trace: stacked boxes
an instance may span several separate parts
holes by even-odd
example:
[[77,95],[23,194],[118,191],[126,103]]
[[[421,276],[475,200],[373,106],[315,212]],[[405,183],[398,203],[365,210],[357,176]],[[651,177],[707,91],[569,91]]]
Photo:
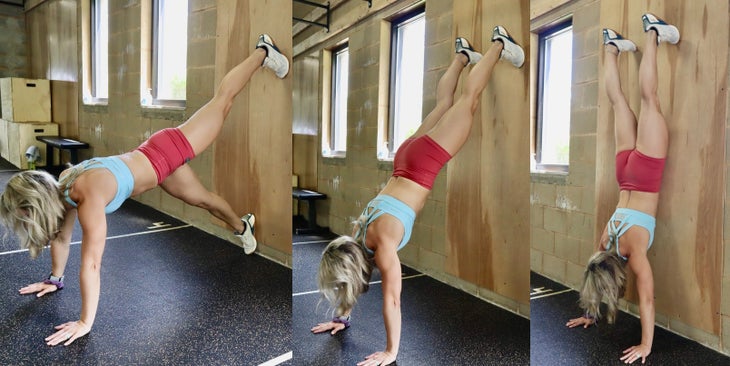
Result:
[[46,145],[36,140],[36,136],[51,135],[59,135],[58,124],[51,123],[51,97],[49,80],[40,79],[2,78],[0,82],[0,97],[2,109],[2,119],[0,119],[0,156],[21,169],[29,168],[25,154],[28,148],[32,145],[39,148],[41,155],[40,161],[36,162],[36,166],[46,166],[45,157]]

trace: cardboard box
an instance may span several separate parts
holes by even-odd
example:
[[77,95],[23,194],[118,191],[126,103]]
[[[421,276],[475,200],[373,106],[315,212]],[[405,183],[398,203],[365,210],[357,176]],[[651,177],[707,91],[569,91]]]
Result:
[[[17,167],[23,169],[28,169],[28,163],[25,154],[27,150],[30,146],[36,146],[40,151],[40,159],[36,163],[36,167],[50,165],[46,161],[46,144],[36,140],[36,136],[57,136],[59,132],[58,124],[52,123],[18,123],[9,121],[2,119],[0,122],[0,132],[5,132],[0,138],[0,153],[2,157]],[[59,163],[52,161],[51,165]]]
[[51,122],[51,103],[50,84],[49,80],[43,79],[3,78],[0,81],[0,95],[2,111],[2,119],[15,122]]

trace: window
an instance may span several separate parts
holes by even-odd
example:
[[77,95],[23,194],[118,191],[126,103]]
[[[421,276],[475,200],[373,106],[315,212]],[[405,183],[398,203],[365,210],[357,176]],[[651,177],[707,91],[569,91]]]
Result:
[[109,19],[108,0],[95,0],[91,2],[91,65],[91,98],[95,101],[106,101],[108,98],[108,52],[109,27]]
[[[390,112],[387,154],[392,157],[402,142],[418,129],[422,120],[423,83],[424,69],[425,29],[425,15],[424,8],[419,8],[392,21],[391,36],[391,53],[390,82],[391,86],[390,101]],[[380,150],[379,155],[386,151]]]
[[150,91],[151,103],[157,105],[173,105],[184,106],[186,97],[187,53],[188,0],[155,0],[153,4],[153,20],[152,87]]
[[569,163],[569,151],[570,131],[572,64],[572,23],[568,21],[548,28],[539,33],[538,54],[539,59],[538,82],[538,110],[536,130],[535,166],[538,170],[567,171]]
[[343,155],[346,150],[347,124],[347,110],[349,67],[349,49],[347,43],[332,50],[331,102],[331,107],[329,137],[329,148],[328,155]]

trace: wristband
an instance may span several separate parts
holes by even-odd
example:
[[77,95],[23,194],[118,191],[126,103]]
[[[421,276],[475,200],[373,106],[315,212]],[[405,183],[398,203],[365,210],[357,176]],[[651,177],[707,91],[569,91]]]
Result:
[[586,312],[584,315],[584,318],[595,321],[595,317],[592,315]]
[[345,329],[349,328],[351,324],[350,320],[350,316],[349,315],[347,316],[335,316],[332,320],[332,322],[337,323],[339,323],[345,325]]
[[64,289],[64,285],[63,281],[65,276],[61,276],[59,277],[55,276],[51,273],[46,280],[43,281],[44,284],[51,284],[56,286],[58,290]]

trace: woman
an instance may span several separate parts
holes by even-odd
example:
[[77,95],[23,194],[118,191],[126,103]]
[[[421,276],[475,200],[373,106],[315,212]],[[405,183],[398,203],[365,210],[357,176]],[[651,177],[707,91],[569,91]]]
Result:
[[[472,49],[464,38],[456,38],[456,56],[439,82],[437,89],[437,106],[425,119],[418,130],[399,147],[393,162],[394,169],[392,177],[378,196],[369,203],[354,226],[354,238],[343,236],[330,243],[323,252],[318,275],[319,289],[335,310],[336,315],[331,322],[319,324],[311,329],[314,333],[329,331],[333,334],[350,326],[349,315],[359,295],[367,290],[373,264],[377,265],[381,273],[383,282],[383,315],[386,329],[387,345],[384,351],[371,354],[357,365],[386,365],[395,361],[398,351],[401,325],[400,304],[401,282],[401,268],[397,252],[408,242],[416,215],[423,207],[438,173],[451,157],[459,151],[468,137],[473,121],[473,115],[479,103],[481,93],[488,83],[492,71],[499,58],[508,60],[518,68],[524,63],[524,52],[500,25],[493,30],[492,40],[493,44],[483,57]],[[454,93],[461,71],[470,63],[475,64],[467,79],[462,95],[454,102]]]
[[647,257],[647,252],[653,242],[655,223],[660,187],[668,145],[668,132],[664,117],[661,112],[657,95],[658,78],[656,60],[657,47],[660,42],[678,43],[680,36],[676,27],[668,24],[651,14],[645,14],[642,18],[646,39],[646,45],[639,69],[639,82],[641,90],[641,111],[638,122],[621,90],[618,67],[619,52],[636,51],[635,44],[608,28],[603,31],[605,50],[605,80],[606,90],[613,107],[615,119],[616,159],[616,174],[620,189],[619,202],[602,235],[597,252],[589,259],[580,296],[580,305],[585,311],[585,316],[568,321],[567,327],[589,326],[601,317],[600,308],[601,300],[605,296],[608,306],[607,319],[610,324],[615,321],[619,299],[623,294],[626,277],[625,264],[635,273],[639,300],[642,335],[641,344],[627,348],[620,359],[626,363],[632,363],[641,357],[643,363],[651,352],[654,326],[654,285],[651,267]]
[[205,150],[216,138],[231,107],[234,99],[261,65],[268,67],[280,78],[286,77],[289,67],[288,60],[278,50],[267,34],[260,36],[254,52],[225,76],[213,98],[187,121],[178,127],[159,131],[135,150],[121,155],[88,160],[62,172],[58,183],[50,174],[38,171],[23,171],[11,178],[0,200],[0,214],[5,224],[19,236],[22,247],[27,248],[34,259],[49,241],[52,259],[52,272],[45,281],[32,284],[19,290],[21,294],[35,293],[39,296],[62,289],[64,274],[74,222],[78,216],[82,231],[80,280],[82,303],[80,319],[57,326],[57,331],[45,339],[48,345],[54,346],[62,342],[67,345],[90,332],[95,318],[100,292],[100,266],[106,238],[106,213],[115,212],[128,197],[140,194],[158,186],[171,195],[189,204],[203,208],[232,227],[242,242],[246,253],[250,254],[256,249],[256,241],[253,235],[254,216],[250,214],[239,218],[222,198],[205,189],[186,162]]

